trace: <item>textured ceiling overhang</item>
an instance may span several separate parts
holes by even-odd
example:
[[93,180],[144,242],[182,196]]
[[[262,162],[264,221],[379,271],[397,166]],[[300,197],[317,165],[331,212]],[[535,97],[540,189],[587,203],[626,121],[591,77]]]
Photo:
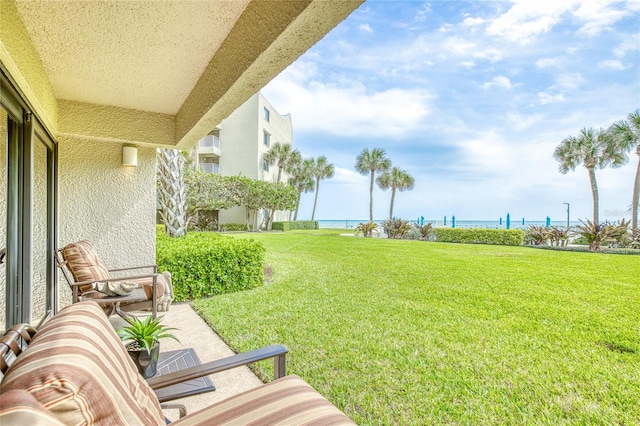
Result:
[[55,135],[186,148],[191,146],[352,12],[364,0],[332,0],[134,1],[65,1],[45,2],[0,0],[0,61],[34,109]]

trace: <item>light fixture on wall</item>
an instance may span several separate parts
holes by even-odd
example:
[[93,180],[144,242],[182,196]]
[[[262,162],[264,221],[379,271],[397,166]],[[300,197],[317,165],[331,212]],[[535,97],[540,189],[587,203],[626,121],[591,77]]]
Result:
[[122,153],[122,166],[137,166],[138,149],[136,146],[124,145]]

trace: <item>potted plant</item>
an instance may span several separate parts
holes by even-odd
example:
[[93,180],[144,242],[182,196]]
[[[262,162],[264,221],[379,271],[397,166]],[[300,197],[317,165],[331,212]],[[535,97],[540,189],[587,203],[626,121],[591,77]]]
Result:
[[124,319],[130,324],[117,330],[118,335],[125,343],[127,350],[143,377],[148,378],[152,377],[156,374],[157,368],[157,364],[160,350],[159,339],[164,338],[172,338],[177,341],[180,341],[174,336],[168,332],[177,329],[164,326],[161,323],[162,317],[157,317],[153,320],[152,316],[148,316],[143,319],[135,317]]

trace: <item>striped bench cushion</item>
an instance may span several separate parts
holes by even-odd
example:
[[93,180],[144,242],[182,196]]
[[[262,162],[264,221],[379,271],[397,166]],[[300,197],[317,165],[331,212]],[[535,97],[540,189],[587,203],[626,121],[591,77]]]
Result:
[[28,348],[7,371],[0,389],[0,399],[11,390],[26,389],[62,423],[80,425],[86,424],[133,425],[164,425],[164,418],[156,396],[138,372],[104,313],[94,302],[80,302],[67,307],[57,314],[37,332]]
[[299,377],[294,375],[290,375],[227,399],[173,422],[172,425],[260,425],[313,425],[317,426],[328,425],[352,425],[356,424]]
[[21,426],[25,425],[34,426],[63,426],[63,424],[54,416],[26,390],[14,390],[2,393],[0,400],[0,425],[7,426]]

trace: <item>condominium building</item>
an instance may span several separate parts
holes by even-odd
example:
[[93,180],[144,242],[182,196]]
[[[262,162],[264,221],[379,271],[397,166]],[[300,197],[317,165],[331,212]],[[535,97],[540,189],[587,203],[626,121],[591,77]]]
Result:
[[[213,173],[229,176],[243,175],[249,178],[273,182],[277,181],[278,167],[269,165],[264,159],[264,155],[274,143],[292,144],[292,123],[290,114],[280,115],[260,92],[250,98],[199,142],[193,149],[193,158],[196,167],[208,173]],[[244,206],[213,212],[220,224],[229,223],[247,223],[247,210]],[[260,211],[250,220],[255,230],[263,223],[269,212]],[[277,211],[274,218],[275,221],[288,220],[289,212]],[[284,172],[280,180],[285,183],[289,177]]]

